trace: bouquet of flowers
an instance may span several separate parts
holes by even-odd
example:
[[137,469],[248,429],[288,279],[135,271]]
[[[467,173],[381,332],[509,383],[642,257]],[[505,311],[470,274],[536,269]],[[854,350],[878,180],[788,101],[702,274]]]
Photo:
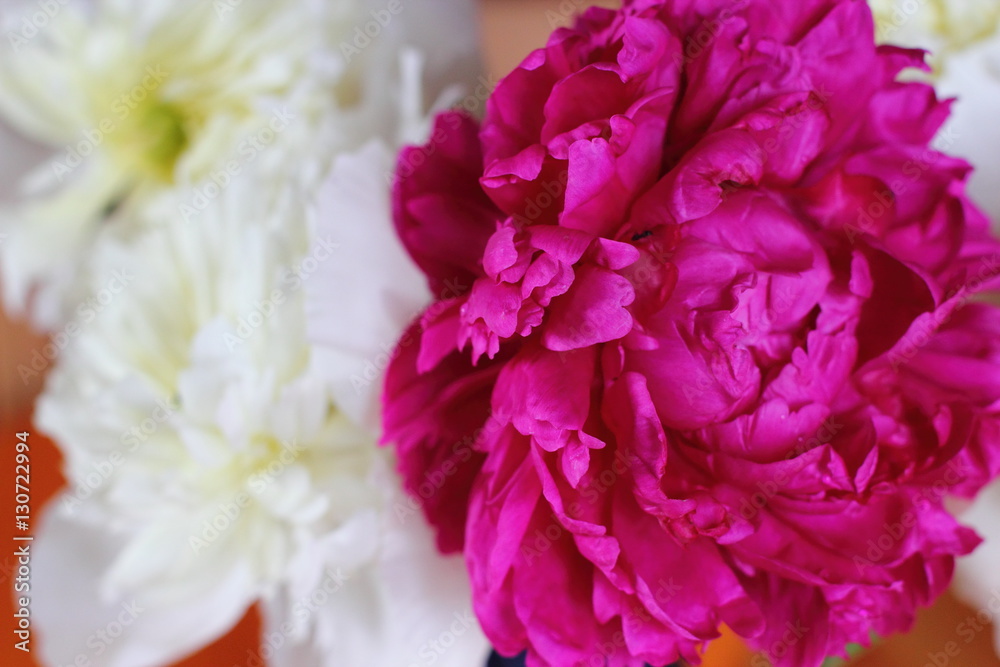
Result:
[[1000,472],[1000,311],[988,298],[1000,282],[1000,246],[976,193],[992,193],[990,164],[968,192],[973,165],[998,144],[972,136],[980,116],[937,92],[961,93],[959,53],[973,37],[973,8],[947,17],[970,31],[933,33],[940,8],[854,0],[625,0],[615,7],[583,9],[494,86],[482,75],[473,0],[69,1],[12,23],[11,50],[0,57],[0,116],[49,151],[0,215],[4,305],[51,336],[52,361],[34,421],[60,448],[67,485],[45,511],[33,545],[31,605],[42,663],[141,667],[170,664],[222,636],[256,605],[264,623],[260,647],[245,664],[399,667],[481,665],[517,655],[530,667],[633,667],[696,664],[726,626],[757,652],[759,664],[811,667],[913,626],[916,611],[945,592],[958,561],[988,536],[999,537],[986,505],[997,486],[964,509]]

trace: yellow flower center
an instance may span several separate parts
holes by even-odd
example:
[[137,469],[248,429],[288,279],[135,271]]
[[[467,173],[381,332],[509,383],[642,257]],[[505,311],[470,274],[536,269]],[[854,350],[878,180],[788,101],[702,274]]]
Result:
[[179,106],[152,96],[132,108],[122,106],[116,107],[121,117],[120,125],[111,135],[111,146],[118,158],[139,179],[151,179],[164,183],[173,183],[175,166],[179,158],[189,144],[189,121]]
[[172,182],[175,164],[188,143],[188,136],[184,114],[176,107],[168,103],[156,101],[147,108],[139,117],[135,129],[137,135],[136,148],[142,168],[152,176],[166,182]]

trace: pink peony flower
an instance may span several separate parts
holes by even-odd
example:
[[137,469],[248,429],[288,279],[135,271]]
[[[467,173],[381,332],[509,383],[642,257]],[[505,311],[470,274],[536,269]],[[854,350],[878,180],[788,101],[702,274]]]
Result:
[[942,507],[947,494],[971,495],[1000,471],[1000,311],[969,298],[997,282],[999,246],[989,236],[987,220],[962,194],[970,166],[929,146],[949,110],[927,85],[897,81],[901,69],[922,66],[922,52],[874,46],[871,12],[862,0],[632,0],[620,11],[590,9],[573,29],[561,29],[496,88],[482,125],[456,112],[439,115],[430,144],[401,153],[395,197],[397,230],[439,298],[402,340],[384,389],[386,440],[396,443],[409,489],[437,528],[440,548],[465,551],[478,615],[490,640],[506,655],[528,648],[529,665],[616,667],[689,660],[727,624],[780,666],[813,667],[851,643],[910,627],[916,607],[932,601],[949,583],[955,558],[972,550],[979,540]]

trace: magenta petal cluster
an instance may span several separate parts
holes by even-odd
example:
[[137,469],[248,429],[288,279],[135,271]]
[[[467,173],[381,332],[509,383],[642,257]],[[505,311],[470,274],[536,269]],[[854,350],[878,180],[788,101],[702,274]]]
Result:
[[386,439],[396,445],[409,489],[437,528],[440,548],[465,551],[478,615],[489,638],[506,655],[526,650],[531,667],[664,665],[680,657],[696,663],[698,651],[726,624],[779,666],[814,667],[849,644],[910,627],[916,608],[943,592],[955,560],[979,542],[943,508],[946,495],[970,496],[1000,471],[1000,311],[974,298],[997,282],[999,245],[990,237],[988,222],[963,194],[970,166],[931,146],[949,110],[928,85],[900,80],[902,69],[923,66],[923,52],[874,45],[872,16],[863,0],[627,0],[622,11],[592,9],[530,56],[496,87],[482,124],[456,112],[439,115],[430,143],[402,152],[394,197],[397,230],[438,297],[401,342],[384,390]]

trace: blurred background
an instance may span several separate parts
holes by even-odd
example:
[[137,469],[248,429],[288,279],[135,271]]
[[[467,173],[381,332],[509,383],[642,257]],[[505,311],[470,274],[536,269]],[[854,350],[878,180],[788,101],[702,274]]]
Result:
[[[32,432],[32,503],[35,516],[61,486],[60,458],[54,446],[33,430],[31,419],[32,404],[42,385],[45,369],[34,375],[22,372],[47,342],[33,333],[24,321],[11,320],[0,313],[0,436],[13,444],[15,432]],[[916,628],[906,635],[890,638],[847,663],[859,667],[1000,667],[1000,662],[993,650],[991,628],[985,628],[968,643],[964,634],[959,641],[958,626],[978,613],[949,594],[921,613]],[[554,26],[569,23],[573,14],[591,4],[616,5],[613,0],[594,3],[583,0],[482,0],[482,36],[485,49],[487,78],[494,82],[512,69],[525,55],[542,44]],[[249,658],[256,650],[260,621],[252,610],[236,629],[209,648],[181,663],[184,667],[213,667],[257,664]],[[0,126],[0,199],[9,197],[25,168],[42,157],[29,145],[12,136]],[[755,656],[730,634],[711,645],[702,662],[707,667],[765,667],[763,656]],[[0,555],[0,584],[7,588],[7,594],[0,597],[0,618],[11,619],[15,560],[12,554]],[[12,646],[13,642],[6,638],[0,645],[0,664],[30,667],[37,664]],[[15,484],[13,466],[0,462],[0,488],[9,489]],[[12,493],[0,493],[0,512],[11,520],[13,516]],[[950,643],[961,648],[949,653]],[[9,637],[6,629],[1,636]]]

